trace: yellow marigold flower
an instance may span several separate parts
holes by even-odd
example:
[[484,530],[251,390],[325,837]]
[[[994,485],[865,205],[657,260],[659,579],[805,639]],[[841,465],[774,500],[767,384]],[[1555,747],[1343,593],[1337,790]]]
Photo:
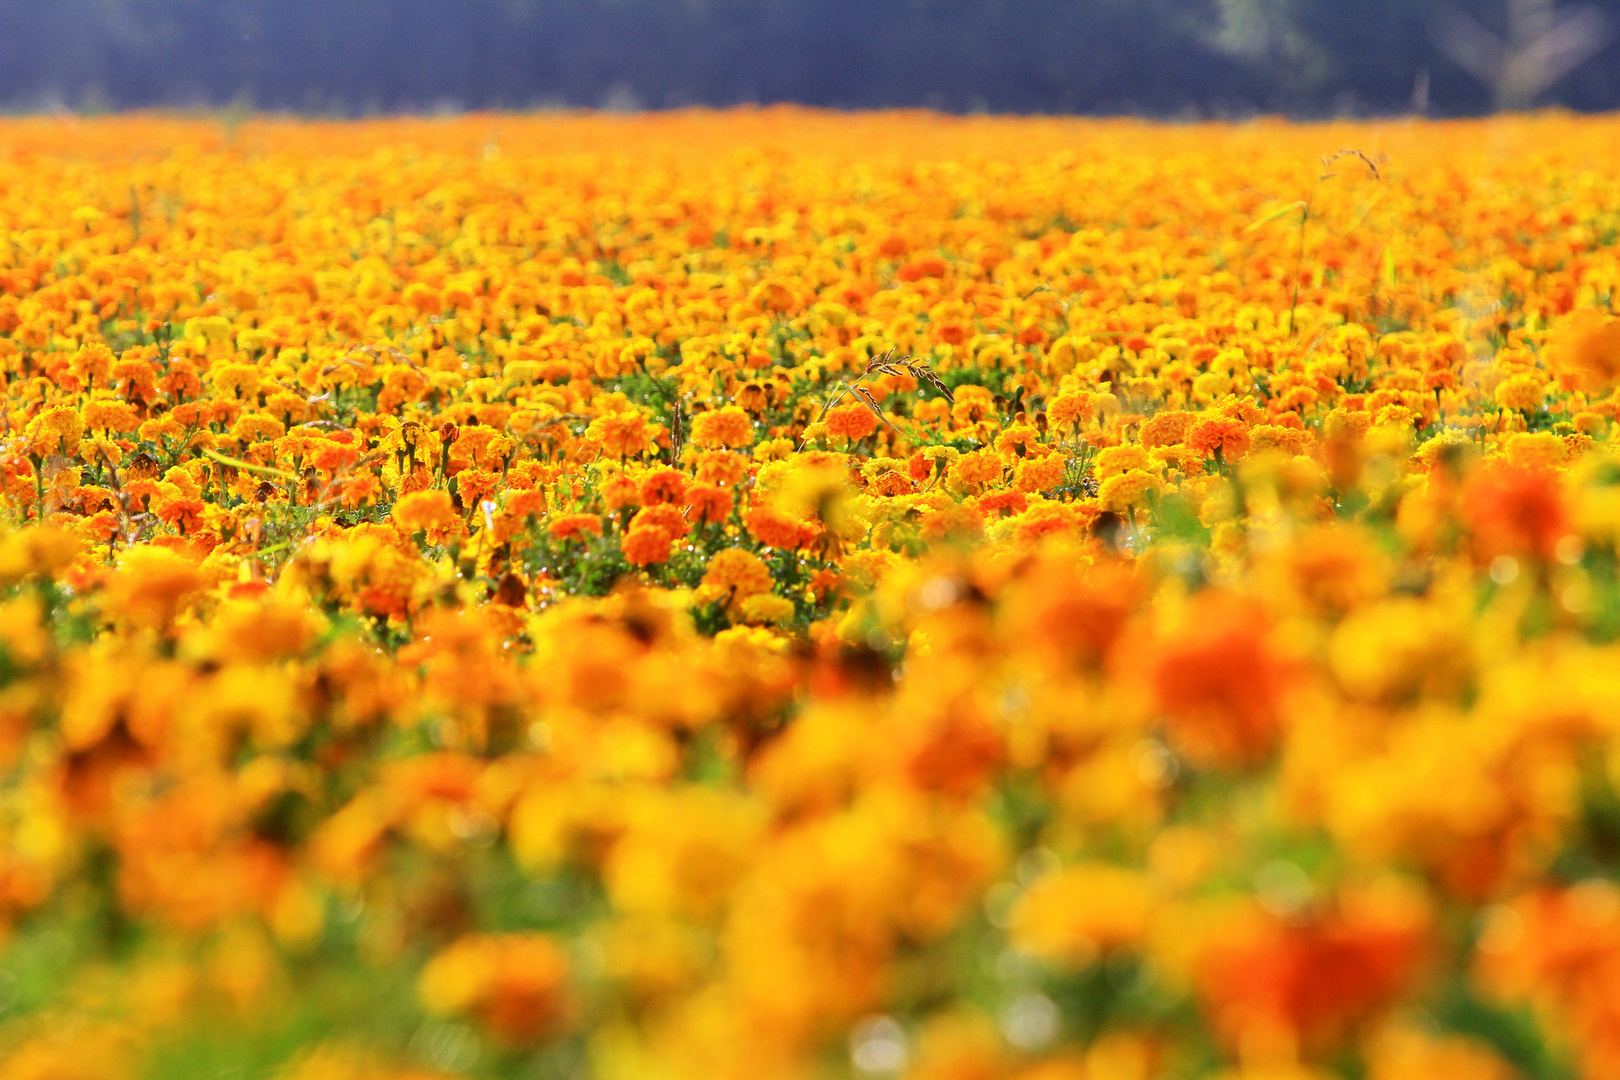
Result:
[[118,570],[110,576],[106,585],[104,607],[111,617],[144,629],[161,629],[169,626],[185,601],[208,585],[208,579],[195,564],[170,550],[154,547],[136,547],[127,551],[120,560]]
[[1508,460],[1522,467],[1549,467],[1563,463],[1569,457],[1569,448],[1563,439],[1550,432],[1518,433],[1508,439],[1505,449]]
[[702,580],[703,587],[718,596],[731,600],[739,600],[755,594],[770,592],[774,586],[774,581],[767,566],[755,554],[739,548],[728,548],[715,555],[709,562]]
[[762,806],[746,798],[702,788],[646,795],[630,805],[627,829],[610,854],[604,867],[604,882],[617,908],[628,913],[711,919],[721,914],[732,890],[750,866],[752,854],[766,824]]
[[1145,470],[1151,467],[1152,461],[1147,451],[1141,446],[1126,444],[1112,447],[1107,447],[1098,452],[1092,466],[1093,475],[1101,481],[1134,470]]
[[228,344],[233,341],[234,332],[231,320],[222,316],[200,316],[186,320],[183,332],[185,337],[212,343]]
[[1376,1080],[1512,1080],[1518,1072],[1483,1041],[1465,1036],[1434,1033],[1415,1026],[1398,1026],[1392,1024],[1375,1034],[1367,1043],[1368,1076]]
[[1157,902],[1147,876],[1139,872],[1099,863],[1088,863],[1069,867],[1041,878],[1021,897],[1011,913],[1010,937],[1017,947],[1037,957],[1070,966],[1083,967],[1102,958],[1109,951],[1138,944],[1144,937]]
[[31,452],[42,457],[54,454],[69,456],[76,454],[85,425],[78,411],[70,405],[57,405],[44,410],[27,425],[26,433],[31,439]]
[[740,609],[743,620],[749,623],[779,624],[790,621],[795,613],[795,607],[791,600],[772,594],[762,593],[749,596],[741,602]]
[[1545,388],[1543,380],[1535,374],[1522,373],[1510,376],[1497,385],[1493,395],[1494,401],[1505,408],[1521,411],[1531,411],[1539,408],[1545,398]]
[[71,533],[59,528],[46,526],[21,529],[8,533],[0,541],[0,581],[14,583],[28,577],[54,578],[71,565],[84,546]]
[[1156,476],[1142,469],[1132,469],[1125,472],[1110,476],[1100,483],[1097,496],[1099,502],[1106,508],[1119,512],[1141,505],[1149,493],[1157,490],[1162,483]]
[[109,431],[122,433],[136,430],[140,423],[138,415],[133,405],[125,401],[112,401],[94,400],[85,404],[82,415],[85,427],[90,430],[104,432]]

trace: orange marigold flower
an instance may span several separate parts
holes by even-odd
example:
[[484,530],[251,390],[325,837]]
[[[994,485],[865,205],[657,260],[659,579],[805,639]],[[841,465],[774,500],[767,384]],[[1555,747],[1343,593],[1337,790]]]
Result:
[[996,514],[1000,516],[1021,514],[1027,509],[1029,500],[1026,494],[1020,491],[1010,491],[989,494],[979,498],[976,503],[978,509],[987,514]]
[[873,434],[878,427],[878,419],[867,405],[856,402],[833,408],[825,414],[824,422],[830,435],[851,440],[861,440]]
[[1250,442],[1248,427],[1241,421],[1229,418],[1217,417],[1200,420],[1191,426],[1185,440],[1188,445],[1202,454],[1209,455],[1219,452],[1225,460],[1234,460],[1247,451]]
[[1271,750],[1280,735],[1284,669],[1267,644],[1267,623],[1258,608],[1241,598],[1214,590],[1205,590],[1193,600],[1181,627],[1163,642],[1154,668],[1153,686],[1176,746],[1198,765],[1250,765]]
[[684,496],[688,504],[689,516],[688,520],[701,523],[718,524],[725,522],[732,512],[734,505],[734,498],[731,492],[723,488],[707,484],[696,484],[689,487]]
[[752,445],[755,435],[752,421],[745,410],[736,406],[728,406],[698,414],[693,418],[691,426],[691,440],[694,445],[705,448],[742,447]]
[[815,532],[803,523],[777,511],[761,507],[748,510],[743,515],[745,527],[754,538],[766,546],[783,550],[796,549],[814,538]]
[[663,532],[673,539],[684,538],[691,530],[685,514],[674,506],[669,504],[659,504],[642,508],[631,521],[632,530],[656,529]]
[[1564,332],[1550,351],[1554,365],[1561,371],[1568,373],[1575,383],[1593,391],[1603,391],[1620,379],[1620,320],[1591,309],[1583,309],[1575,313]]
[[748,476],[749,466],[748,459],[734,452],[722,450],[711,450],[700,454],[697,461],[696,478],[701,484],[717,484],[723,486],[735,486]]
[[350,478],[342,484],[340,498],[344,505],[352,508],[377,503],[384,493],[382,482],[376,475],[370,472],[363,472]]
[[601,443],[604,453],[616,458],[630,457],[644,453],[655,444],[657,433],[644,415],[636,412],[610,414],[598,417],[588,427],[586,437]]
[[457,490],[465,506],[475,507],[492,497],[499,486],[500,477],[492,471],[474,468],[464,470],[454,476]]
[[200,526],[206,504],[200,499],[176,498],[161,500],[154,507],[154,511],[159,518],[184,534],[188,534]]
[[1059,428],[1083,425],[1095,418],[1098,410],[1099,394],[1078,391],[1062,393],[1054,396],[1047,403],[1047,415],[1049,424]]
[[963,454],[950,466],[949,477],[959,485],[976,485],[1000,480],[1006,468],[1005,462],[993,452],[987,450]]
[[1065,478],[1066,466],[1063,457],[1059,454],[1050,454],[1044,457],[1025,459],[1019,464],[1014,483],[1016,490],[1027,492],[1036,492],[1047,491],[1061,484]]
[[1553,555],[1560,540],[1570,533],[1569,520],[1557,473],[1551,468],[1494,463],[1479,470],[1467,481],[1462,501],[1462,515],[1473,536],[1477,556],[1485,563],[1503,555],[1547,559]]
[[1016,524],[1016,534],[1019,541],[1026,544],[1033,543],[1045,536],[1071,534],[1077,530],[1077,519],[1074,511],[1070,506],[1053,502],[1043,502],[1031,507],[1020,515]]
[[718,553],[710,560],[702,580],[702,585],[725,597],[734,599],[771,591],[775,584],[768,567],[755,554],[740,548],[729,548]]
[[642,499],[640,484],[626,476],[615,476],[602,485],[600,493],[604,506],[611,511],[630,506],[640,506]]
[[118,515],[111,510],[104,510],[82,520],[78,527],[81,534],[99,542],[107,542],[120,534],[121,528]]
[[672,542],[669,533],[658,527],[632,528],[625,536],[621,544],[621,550],[628,562],[637,567],[666,562],[671,554]]
[[326,473],[331,473],[350,465],[360,458],[360,449],[355,446],[336,442],[322,441],[310,459],[311,464]]
[[1142,425],[1139,435],[1140,444],[1146,448],[1172,445],[1183,441],[1189,429],[1197,418],[1195,413],[1179,410],[1165,410],[1156,414]]
[[135,406],[128,401],[110,400],[98,400],[86,403],[83,412],[84,423],[86,428],[93,431],[131,432],[137,429],[140,422]]
[[523,490],[509,493],[506,497],[504,508],[507,514],[516,519],[525,519],[544,512],[547,505],[546,493],[542,490]]
[[431,542],[462,522],[449,493],[438,489],[431,489],[402,495],[393,508],[392,516],[397,525],[406,533],[426,532]]
[[1196,962],[1198,990],[1218,1032],[1230,1046],[1284,1038],[1313,1049],[1332,1045],[1407,989],[1421,972],[1432,918],[1429,902],[1414,887],[1382,882],[1342,892],[1328,914],[1308,916],[1289,922],[1259,913],[1225,928]]
[[914,493],[916,488],[909,476],[899,471],[884,471],[868,482],[866,490],[870,494],[881,497],[895,497]]
[[559,540],[568,540],[580,538],[582,534],[602,535],[602,523],[599,515],[585,513],[574,513],[553,516],[547,524],[547,533],[552,537]]
[[664,468],[655,470],[644,475],[641,481],[641,496],[644,503],[650,505],[665,503],[672,504],[680,504],[685,494],[688,482],[684,474],[674,468]]

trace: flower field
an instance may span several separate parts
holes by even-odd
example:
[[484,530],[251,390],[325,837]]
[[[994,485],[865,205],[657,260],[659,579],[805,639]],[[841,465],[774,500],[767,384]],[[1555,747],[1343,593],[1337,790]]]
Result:
[[1188,125],[757,110],[632,116],[488,116],[344,123],[132,117],[0,121],[0,1080],[528,1080],[1602,1080],[1620,1068],[1620,120],[1552,115],[1462,123]]

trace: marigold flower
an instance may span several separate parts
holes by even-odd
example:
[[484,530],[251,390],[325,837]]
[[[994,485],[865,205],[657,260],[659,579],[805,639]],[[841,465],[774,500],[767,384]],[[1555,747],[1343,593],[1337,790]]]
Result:
[[621,550],[630,565],[641,566],[666,562],[670,558],[672,543],[670,534],[665,529],[654,527],[640,527],[629,530],[621,543]]
[[631,529],[658,529],[669,535],[673,540],[682,538],[688,535],[691,527],[684,512],[672,505],[666,503],[646,507],[638,511],[631,522]]
[[1143,447],[1128,444],[1104,448],[1099,451],[1092,465],[1093,475],[1100,480],[1120,475],[1133,470],[1145,470],[1151,467],[1152,459]]
[[1062,484],[1066,473],[1066,463],[1059,454],[1050,454],[1044,457],[1026,459],[1020,463],[1017,469],[1014,485],[1019,491],[1030,492],[1038,492],[1047,491]]
[[425,490],[401,496],[393,508],[392,517],[398,526],[407,533],[426,532],[431,543],[436,541],[461,523],[461,519],[454,506],[449,493],[442,490]]
[[1190,447],[1206,455],[1219,453],[1228,460],[1236,460],[1249,448],[1249,430],[1242,421],[1226,418],[1201,419],[1189,428],[1185,440]]
[[1111,476],[1101,482],[1098,488],[1097,500],[1107,509],[1122,513],[1141,505],[1149,493],[1157,490],[1161,483],[1156,476],[1141,469],[1132,469],[1121,474]]
[[1568,518],[1556,473],[1544,467],[1527,467],[1504,464],[1482,468],[1468,480],[1461,516],[1471,529],[1480,560],[1488,562],[1502,555],[1548,559],[1555,553],[1559,541],[1569,533]]
[[999,456],[987,451],[980,451],[972,453],[965,453],[958,457],[950,468],[950,479],[959,486],[978,485],[1000,480],[1005,471],[1006,466]]
[[1208,589],[1193,600],[1183,626],[1162,644],[1154,669],[1153,686],[1177,746],[1197,763],[1212,766],[1252,764],[1272,749],[1280,735],[1286,670],[1267,642],[1267,623],[1256,607],[1240,598]]
[[815,531],[799,521],[767,508],[754,508],[743,514],[744,523],[750,535],[766,546],[786,550],[796,549],[814,538]]
[[865,439],[876,431],[878,424],[878,419],[866,405],[858,402],[835,407],[827,411],[823,420],[830,435],[852,441]]
[[108,580],[105,595],[108,614],[141,628],[164,628],[170,625],[185,600],[197,593],[207,584],[207,578],[191,561],[162,548],[139,547],[128,550],[120,559],[119,568]]
[[1089,392],[1068,392],[1052,396],[1047,405],[1047,417],[1050,424],[1060,428],[1082,426],[1091,422],[1097,415],[1097,395]]
[[1336,914],[1287,924],[1275,918],[1258,917],[1228,928],[1201,958],[1198,975],[1201,993],[1218,1030],[1231,1045],[1281,1040],[1306,1048],[1330,1046],[1356,1024],[1400,994],[1418,974],[1431,916],[1427,900],[1418,890],[1393,882],[1380,882],[1368,887],[1344,890]]
[[731,514],[734,504],[734,498],[731,492],[723,488],[708,484],[694,484],[685,491],[684,497],[688,504],[689,521],[719,524],[724,522]]
[[547,509],[547,500],[544,490],[523,490],[511,492],[506,496],[504,508],[513,518],[526,519],[542,513]]
[[649,505],[681,503],[688,485],[686,477],[676,469],[666,468],[655,470],[644,475],[641,480],[640,490],[643,503]]
[[641,486],[635,481],[625,476],[616,476],[604,483],[599,490],[604,505],[609,511],[641,505],[642,500]]
[[1157,413],[1142,425],[1139,435],[1141,447],[1148,448],[1171,445],[1184,441],[1189,429],[1199,418],[1199,414],[1181,410],[1165,410]]
[[1594,391],[1603,391],[1620,379],[1620,318],[1615,318],[1590,309],[1582,309],[1574,314],[1551,353],[1555,365],[1572,376],[1578,384]]
[[735,486],[748,476],[748,459],[734,452],[722,450],[712,450],[700,454],[697,461],[696,478],[699,484],[704,485]]
[[757,624],[775,624],[789,622],[795,613],[794,604],[790,600],[768,593],[761,593],[748,596],[740,602],[740,610],[742,618],[745,622]]
[[769,569],[756,555],[739,548],[728,548],[715,555],[709,562],[702,580],[703,586],[724,597],[736,599],[771,591],[774,585]]
[[602,523],[599,515],[584,513],[573,513],[552,516],[547,523],[547,533],[555,539],[562,540],[578,539],[586,534],[602,536]]
[[545,934],[466,935],[433,957],[424,968],[417,984],[423,1005],[430,1013],[443,1016],[468,1015],[476,1017],[498,1040],[511,1047],[528,1046],[567,1027],[574,1010],[568,988],[569,965],[563,951]]
[[744,409],[734,406],[726,406],[698,414],[692,421],[691,440],[695,446],[707,448],[738,447],[750,446],[754,441],[753,422]]
[[1011,913],[1010,937],[1014,944],[1027,953],[1055,963],[1082,968],[1101,959],[1110,951],[1139,944],[1146,936],[1157,901],[1146,875],[1119,867],[1091,863],[1069,867],[1041,878],[1022,896]]
[[71,456],[76,454],[85,425],[77,410],[70,405],[58,405],[44,410],[27,425],[26,434],[30,437],[32,452],[41,456],[56,454]]
[[1493,394],[1494,401],[1505,408],[1528,412],[1536,409],[1541,405],[1545,395],[1544,381],[1534,374],[1522,373],[1508,377],[1498,384]]

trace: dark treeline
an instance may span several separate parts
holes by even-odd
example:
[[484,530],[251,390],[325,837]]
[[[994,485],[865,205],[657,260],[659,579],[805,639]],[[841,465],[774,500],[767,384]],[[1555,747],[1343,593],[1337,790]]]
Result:
[[897,0],[0,0],[0,107],[16,110],[243,105],[321,115],[500,107],[661,107],[788,101],[835,107],[925,106],[952,111],[1134,113],[1192,115],[1387,113],[1419,107],[1444,115],[1545,103],[1587,110],[1620,107],[1620,0],[1562,3],[1551,0]]

